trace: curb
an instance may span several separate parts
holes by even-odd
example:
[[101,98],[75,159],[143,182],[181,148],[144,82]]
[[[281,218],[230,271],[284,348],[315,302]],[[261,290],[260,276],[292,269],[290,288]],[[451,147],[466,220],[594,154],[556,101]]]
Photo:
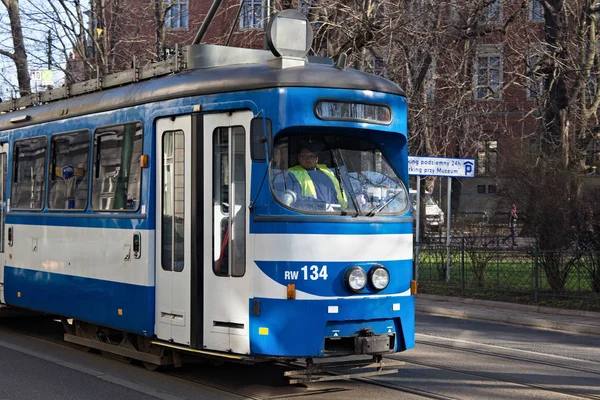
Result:
[[437,306],[422,306],[416,305],[415,310],[421,313],[444,316],[455,318],[472,319],[489,321],[530,327],[547,329],[565,332],[594,335],[600,336],[600,327],[598,326],[572,322],[563,322],[553,321],[545,319],[532,317],[501,315],[493,313],[479,311],[459,310],[445,308]]
[[417,294],[417,298],[422,298],[425,300],[460,303],[488,306],[490,307],[517,310],[547,314],[551,314],[569,316],[577,316],[589,318],[595,318],[600,320],[600,313],[588,311],[567,309],[563,309],[540,306],[526,305],[496,301],[457,297],[423,294]]
[[[476,303],[480,305],[486,305],[492,303],[497,309],[480,310],[458,309],[454,307],[445,307],[442,305],[423,305],[415,304],[415,311],[422,313],[449,317],[454,318],[481,320],[538,328],[547,329],[565,332],[600,336],[600,319],[595,319],[596,324],[587,324],[584,322],[578,322],[566,320],[558,321],[545,318],[543,314],[538,316],[532,315],[514,315],[513,313],[497,312],[499,302],[488,302],[486,304]],[[513,307],[506,307],[505,310],[516,309]],[[433,301],[436,299],[427,298],[427,300]],[[463,301],[462,303],[472,303]],[[526,311],[530,311],[529,307]]]

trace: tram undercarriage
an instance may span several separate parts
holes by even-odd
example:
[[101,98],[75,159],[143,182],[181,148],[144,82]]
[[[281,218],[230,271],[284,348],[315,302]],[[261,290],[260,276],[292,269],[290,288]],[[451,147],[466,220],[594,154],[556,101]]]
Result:
[[334,361],[327,361],[315,362],[313,358],[305,358],[303,362],[291,359],[244,357],[244,356],[192,349],[184,346],[153,340],[147,337],[108,328],[86,322],[62,318],[61,321],[65,330],[64,340],[90,350],[92,349],[127,362],[134,360],[140,361],[147,370],[156,370],[164,366],[180,367],[186,364],[209,360],[220,366],[226,361],[248,364],[270,361],[274,361],[294,369],[284,372],[284,376],[289,379],[289,384],[304,384],[314,382],[360,378],[397,373],[397,367],[404,365],[404,362],[383,359],[383,354],[391,352],[390,345],[393,350],[393,337],[386,335],[359,336],[352,338],[355,344],[355,354],[372,355],[372,357],[360,359],[350,358]]

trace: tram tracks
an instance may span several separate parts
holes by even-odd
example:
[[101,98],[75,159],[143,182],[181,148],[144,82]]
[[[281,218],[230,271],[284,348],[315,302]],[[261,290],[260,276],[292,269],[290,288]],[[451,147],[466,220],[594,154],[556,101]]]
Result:
[[[288,386],[283,377],[283,372],[289,365],[283,366],[272,363],[253,367],[229,365],[215,367],[207,363],[200,363],[182,371],[169,369],[158,373],[183,382],[254,400],[273,400],[311,398],[320,399],[358,398],[357,393],[365,391],[365,387],[356,386],[356,382],[366,385],[379,387],[401,393],[405,393],[411,398],[446,400],[466,397],[454,394],[450,386],[433,388],[421,387],[403,372],[404,368],[400,368],[399,374],[380,377],[352,378],[346,381],[335,381],[325,384],[302,386]],[[478,357],[493,357],[503,361],[493,364],[501,365],[526,363],[524,369],[528,365],[544,368],[557,369],[556,376],[562,372],[580,375],[588,374],[593,381],[600,375],[600,363],[591,361],[518,350],[511,355],[511,348],[460,341],[427,336],[417,338],[417,349],[424,349],[432,355],[455,352]],[[600,400],[600,393],[591,393],[579,390],[574,386],[557,387],[557,385],[520,378],[518,373],[510,376],[490,370],[476,370],[467,362],[461,366],[440,362],[432,362],[430,357],[413,357],[413,355],[392,354],[385,358],[405,362],[407,367],[415,366],[424,370],[431,369],[482,381],[503,383],[501,386],[513,385],[554,394],[587,399]],[[57,326],[55,332],[49,334],[36,327],[38,322],[34,321],[31,329],[3,324],[2,329],[40,340],[70,348],[81,348],[61,341]],[[277,376],[278,380],[264,378],[266,375]],[[452,359],[462,357],[452,355],[446,359]],[[554,357],[545,360],[545,356]]]
[[[246,399],[257,400],[270,400],[307,398],[318,399],[338,398],[349,399],[356,395],[357,387],[347,382],[358,382],[413,395],[415,399],[420,398],[426,399],[449,400],[450,398],[408,387],[382,382],[367,378],[355,378],[344,381],[330,381],[325,384],[313,385],[289,385],[283,375],[284,370],[291,367],[271,363],[259,364],[253,367],[245,365],[234,364],[214,366],[207,362],[190,365],[188,368],[176,369],[168,369],[151,373],[163,375],[183,383],[209,388]],[[29,319],[8,321],[4,318],[0,329],[22,336],[32,338],[38,341],[70,349],[81,350],[85,348],[62,340],[62,324],[47,317],[34,317]],[[127,363],[131,360],[106,354],[100,354],[104,357]],[[70,365],[70,363],[60,359],[48,358],[60,364]],[[84,370],[93,370],[86,366]],[[390,394],[389,399],[396,397]],[[104,374],[95,373],[100,377]],[[140,369],[145,368],[140,365]]]
[[[497,346],[491,346],[495,351],[485,350],[476,347],[489,346],[476,343],[460,343],[460,345],[441,343],[436,340],[417,339],[417,345],[421,349],[425,346],[439,350],[457,352],[484,357],[498,358],[512,363],[521,363],[534,366],[555,368],[559,371],[567,371],[578,374],[586,374],[592,376],[588,379],[595,379],[596,376],[600,376],[600,363],[592,361],[576,359],[548,354],[537,353]],[[416,360],[408,356],[396,355],[391,355],[387,358],[405,362],[407,366],[413,365],[480,379],[493,382],[500,382],[543,391],[550,393],[587,399],[600,400],[600,394],[591,393],[558,386],[553,384],[547,384],[518,378],[519,374],[515,373],[511,379],[503,372],[495,372],[473,371],[473,365],[466,363],[465,367],[459,366],[452,366],[439,362]],[[565,360],[561,363],[547,360],[540,360],[541,357],[552,357]],[[512,350],[530,354],[528,356],[509,354]],[[571,365],[577,363],[589,364],[591,367]],[[459,342],[453,339],[437,338],[451,342]],[[556,376],[562,376],[562,373],[556,372]],[[521,366],[520,370],[530,370]],[[497,365],[497,363],[490,362],[489,365]]]
[[574,397],[595,400],[600,400],[600,396],[582,392],[555,388],[547,385],[531,383],[524,380],[514,379],[500,378],[496,375],[492,374],[471,372],[466,370],[455,368],[451,368],[436,364],[413,361],[404,361],[408,364],[416,365],[459,374],[494,381],[513,384],[534,389],[546,391],[552,393],[561,394]]
[[[600,363],[584,360],[577,360],[573,359],[573,361],[594,364],[599,368],[597,369],[592,369],[572,366],[550,361],[534,360],[536,359],[521,356],[502,354],[501,353],[455,346],[446,344],[432,342],[428,342],[424,340],[416,340],[417,344],[455,351],[459,351],[471,354],[477,354],[485,356],[490,356],[507,360],[525,362],[552,367],[570,370],[575,372],[579,372],[597,375],[600,375]],[[506,352],[513,349],[506,348]],[[547,357],[551,355],[543,355]]]
[[371,378],[355,378],[355,380],[366,383],[371,385],[388,388],[416,395],[426,399],[439,400],[455,400],[455,398],[446,396],[423,390],[418,389],[404,385],[392,384],[375,380]]
[[[306,368],[299,362],[290,364],[268,363],[252,367],[253,371],[258,367],[260,372],[250,379],[248,375],[242,378],[241,387],[236,389],[234,393],[253,399],[267,400],[300,399],[304,398],[321,399],[357,399],[361,397],[356,391],[364,388],[357,388],[355,383],[392,390],[387,396],[380,398],[396,399],[398,391],[413,396],[409,399],[455,400],[453,398],[414,388],[408,386],[379,381],[371,378],[352,378],[304,384],[290,385],[278,379],[283,377],[283,370]],[[210,380],[213,388],[231,390],[212,379],[211,375],[214,371],[207,374],[201,373],[201,378],[189,376],[181,377],[178,372],[166,372],[185,380],[205,384],[205,380]],[[228,367],[226,372],[230,373],[238,369],[245,369],[249,370],[250,366],[240,366],[236,364]],[[240,385],[239,381],[229,380],[228,385]],[[267,374],[271,376],[269,383],[265,383],[264,378]],[[330,372],[326,375],[341,375],[341,373]],[[237,377],[235,371],[233,376]]]
[[[442,400],[454,400],[454,398],[441,395],[424,390],[417,389],[409,386],[380,381],[375,377],[350,377],[345,380],[349,381],[365,383],[371,386],[376,386],[415,395],[425,399]],[[298,363],[287,364],[298,368],[305,368],[305,365]],[[329,372],[328,375],[343,375],[343,373],[335,372]],[[267,400],[275,399],[281,397],[271,397],[264,399]],[[400,367],[398,373],[402,374],[402,367]],[[393,375],[385,375],[389,377]],[[335,382],[334,380],[329,382]]]
[[[0,331],[6,331],[18,336],[30,338],[40,342],[68,349],[81,351],[86,349],[85,347],[62,340],[62,335],[58,335],[59,329],[63,325],[59,322],[52,324],[48,317],[33,317],[33,324],[10,321],[0,325]],[[158,399],[185,399],[153,388],[135,381],[130,382],[110,372],[102,372],[87,365],[73,363],[61,357],[47,356],[42,353],[38,354],[28,350],[27,354],[79,371],[84,371],[97,378],[129,388],[136,388],[140,391]],[[163,375],[172,379],[187,383],[197,385],[202,388],[208,388],[247,399],[256,400],[261,400],[261,397],[253,397],[239,391],[232,390],[223,385],[214,385],[204,381],[188,379],[166,371]],[[98,351],[93,353],[105,358],[127,364],[132,363],[130,359]],[[140,371],[144,371],[144,366],[140,363],[139,367]],[[40,325],[44,325],[47,329],[40,331]],[[160,372],[147,372],[153,374],[162,374]],[[15,346],[15,350],[19,351],[19,346]],[[2,318],[2,323],[8,320]],[[56,324],[56,329],[52,328]]]

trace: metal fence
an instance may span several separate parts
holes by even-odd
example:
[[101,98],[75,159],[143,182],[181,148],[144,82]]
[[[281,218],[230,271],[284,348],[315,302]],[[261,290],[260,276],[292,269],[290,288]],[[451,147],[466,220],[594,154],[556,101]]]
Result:
[[535,247],[533,240],[527,241],[522,238],[519,246],[512,246],[512,241],[502,237],[454,237],[449,246],[441,239],[415,245],[414,253],[415,276],[424,292],[499,299],[504,300],[523,298],[535,303],[569,301],[574,304],[566,304],[578,308],[600,310],[600,250],[591,251],[586,249],[573,248],[565,251],[546,251]]

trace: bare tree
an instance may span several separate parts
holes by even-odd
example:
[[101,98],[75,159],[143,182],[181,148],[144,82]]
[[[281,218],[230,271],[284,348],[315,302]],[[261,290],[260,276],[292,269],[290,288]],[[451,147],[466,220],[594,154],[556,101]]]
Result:
[[599,3],[594,0],[541,0],[543,11],[543,30],[536,34],[522,32],[514,38],[530,43],[529,48],[519,47],[518,53],[522,59],[536,61],[528,62],[529,70],[524,78],[537,90],[535,104],[527,113],[538,122],[527,140],[534,145],[521,150],[520,157],[511,159],[513,166],[505,193],[513,199],[520,198],[521,203],[527,205],[527,223],[525,228],[536,240],[542,266],[554,292],[562,291],[575,262],[580,256],[583,226],[589,218],[581,218],[581,210],[588,210],[591,204],[586,193],[586,149],[594,140],[598,140],[598,108],[600,104],[600,59],[598,51],[598,29]]
[[[80,0],[58,0],[54,2],[31,2],[23,14],[28,24],[35,29],[50,29],[56,39],[53,43],[53,52],[60,54],[54,67],[63,70],[67,75],[67,82],[74,82],[92,78],[98,73],[102,75],[130,68],[134,59],[141,64],[164,57],[166,44],[164,22],[169,7],[164,8],[162,0],[154,0],[143,3],[133,2],[125,0],[93,0],[89,2]],[[158,22],[154,24],[140,24],[138,20],[151,21],[156,18]],[[67,67],[63,64],[66,59]]]
[[[483,44],[502,49],[508,32],[523,13],[524,1],[520,0],[495,21],[491,21],[494,0],[435,1],[431,0],[353,0],[342,3],[331,0],[313,0],[310,7],[309,18],[315,27],[314,52],[335,57],[346,52],[351,67],[382,75],[398,84],[405,90],[409,104],[409,145],[411,154],[435,156],[472,157],[482,142],[505,134],[506,118],[497,116],[506,114],[505,102],[495,100],[514,82],[498,81],[496,87],[477,87],[474,83],[475,65],[479,45]],[[453,207],[458,209],[460,197],[460,183],[453,188]],[[432,192],[436,181],[432,178],[423,179],[425,190]],[[514,66],[505,65],[505,76],[510,77]],[[478,97],[478,91],[485,92],[487,97]]]
[[27,95],[31,92],[29,71],[27,61],[27,56],[23,34],[18,0],[1,0],[8,13],[10,23],[13,46],[13,51],[11,52],[0,48],[0,54],[11,59],[14,63],[16,67],[19,92],[21,96]]
[[156,32],[155,47],[156,51],[157,59],[161,60],[164,58],[166,49],[166,36],[165,17],[167,10],[164,5],[163,0],[153,0],[154,12],[156,25]]

